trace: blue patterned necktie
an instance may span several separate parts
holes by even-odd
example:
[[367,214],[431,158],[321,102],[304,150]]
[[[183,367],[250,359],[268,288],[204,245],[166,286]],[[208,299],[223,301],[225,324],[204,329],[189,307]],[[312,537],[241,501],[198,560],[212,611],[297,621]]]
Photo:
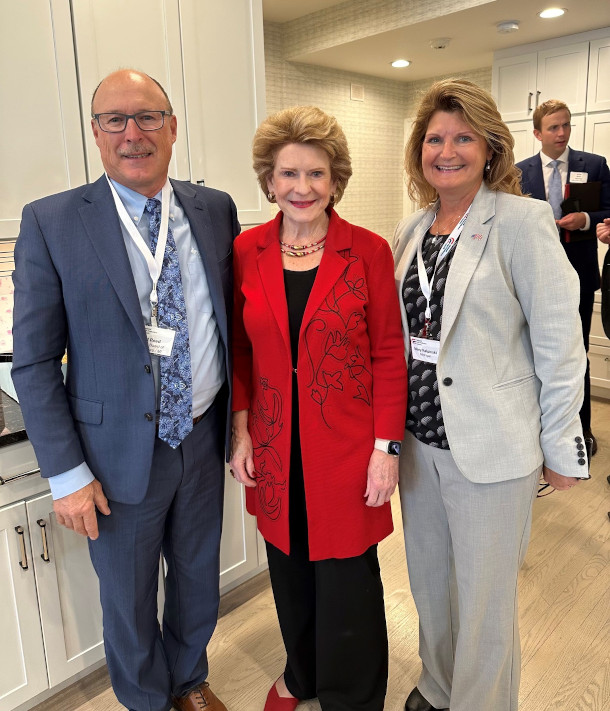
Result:
[[548,201],[552,208],[555,219],[557,220],[561,219],[562,215],[561,203],[563,199],[562,181],[558,166],[562,162],[558,160],[554,160],[549,163],[553,168],[548,184]]
[[[191,431],[193,426],[192,409],[192,379],[187,317],[177,250],[172,231],[168,228],[167,240],[161,273],[157,284],[158,304],[158,325],[176,331],[171,356],[160,356],[160,405],[159,438],[166,442],[175,449]],[[161,201],[152,198],[147,200],[145,210],[149,214],[150,242],[151,252],[155,253],[158,239],[161,219]]]

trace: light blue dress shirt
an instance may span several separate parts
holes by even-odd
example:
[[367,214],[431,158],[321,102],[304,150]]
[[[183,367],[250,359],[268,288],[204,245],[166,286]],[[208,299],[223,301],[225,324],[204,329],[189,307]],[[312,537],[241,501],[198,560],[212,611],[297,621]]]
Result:
[[[177,248],[183,286],[189,331],[193,393],[193,418],[204,413],[213,402],[225,379],[224,353],[214,313],[206,275],[196,241],[192,234],[188,220],[172,189],[170,200],[170,216],[169,223]],[[144,322],[150,324],[151,313],[150,294],[152,287],[152,281],[145,259],[122,223],[121,228],[137,291]],[[49,478],[53,499],[64,497],[89,484],[94,478],[87,464],[84,462],[71,470]],[[142,215],[148,198],[112,180],[112,183],[127,211],[146,243],[150,245],[149,224],[147,217]],[[160,398],[159,356],[151,356],[158,408]],[[155,197],[161,200],[160,191]]]

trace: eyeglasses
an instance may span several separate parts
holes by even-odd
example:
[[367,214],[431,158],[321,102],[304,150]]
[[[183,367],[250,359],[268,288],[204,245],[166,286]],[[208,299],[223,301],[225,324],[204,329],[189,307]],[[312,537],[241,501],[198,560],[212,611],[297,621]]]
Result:
[[118,133],[125,130],[129,119],[133,119],[138,127],[144,131],[153,131],[161,129],[164,125],[164,117],[173,115],[171,111],[143,111],[135,114],[113,113],[106,112],[91,115],[96,120],[101,130],[105,132]]

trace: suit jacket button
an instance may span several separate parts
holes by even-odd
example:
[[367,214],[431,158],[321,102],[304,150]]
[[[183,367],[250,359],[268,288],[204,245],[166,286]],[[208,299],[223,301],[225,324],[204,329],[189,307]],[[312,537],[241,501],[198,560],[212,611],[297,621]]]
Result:
[[452,378],[449,377],[445,377],[442,382],[446,386],[450,386],[453,382]]
[[582,454],[584,452],[584,448],[582,444],[580,444],[577,446],[577,450],[579,454]]
[[580,436],[576,436],[578,437],[575,437],[575,442],[580,443],[582,442],[582,438]]
[[151,413],[147,412],[146,414],[145,412],[145,418],[149,421],[153,421],[153,415]]
[[584,465],[586,464],[586,460],[584,458],[581,458],[577,460],[579,465]]
[[144,367],[146,373],[150,374],[151,373],[151,369],[150,365],[146,364]]

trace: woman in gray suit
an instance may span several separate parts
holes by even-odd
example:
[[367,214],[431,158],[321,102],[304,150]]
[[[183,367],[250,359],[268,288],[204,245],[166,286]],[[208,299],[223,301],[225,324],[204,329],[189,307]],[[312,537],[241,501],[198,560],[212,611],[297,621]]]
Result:
[[405,165],[410,196],[423,208],[398,224],[394,244],[397,289],[400,297],[409,374],[409,401],[400,475],[401,500],[410,582],[420,621],[419,651],[423,667],[418,684],[406,700],[405,711],[513,711],[517,710],[520,669],[520,650],[517,621],[517,573],[528,545],[533,501],[541,472],[548,483],[562,491],[588,476],[579,412],[582,400],[585,357],[578,318],[579,282],[560,244],[549,204],[522,196],[513,156],[513,140],[490,95],[465,79],[435,82],[422,100],[406,150]]

